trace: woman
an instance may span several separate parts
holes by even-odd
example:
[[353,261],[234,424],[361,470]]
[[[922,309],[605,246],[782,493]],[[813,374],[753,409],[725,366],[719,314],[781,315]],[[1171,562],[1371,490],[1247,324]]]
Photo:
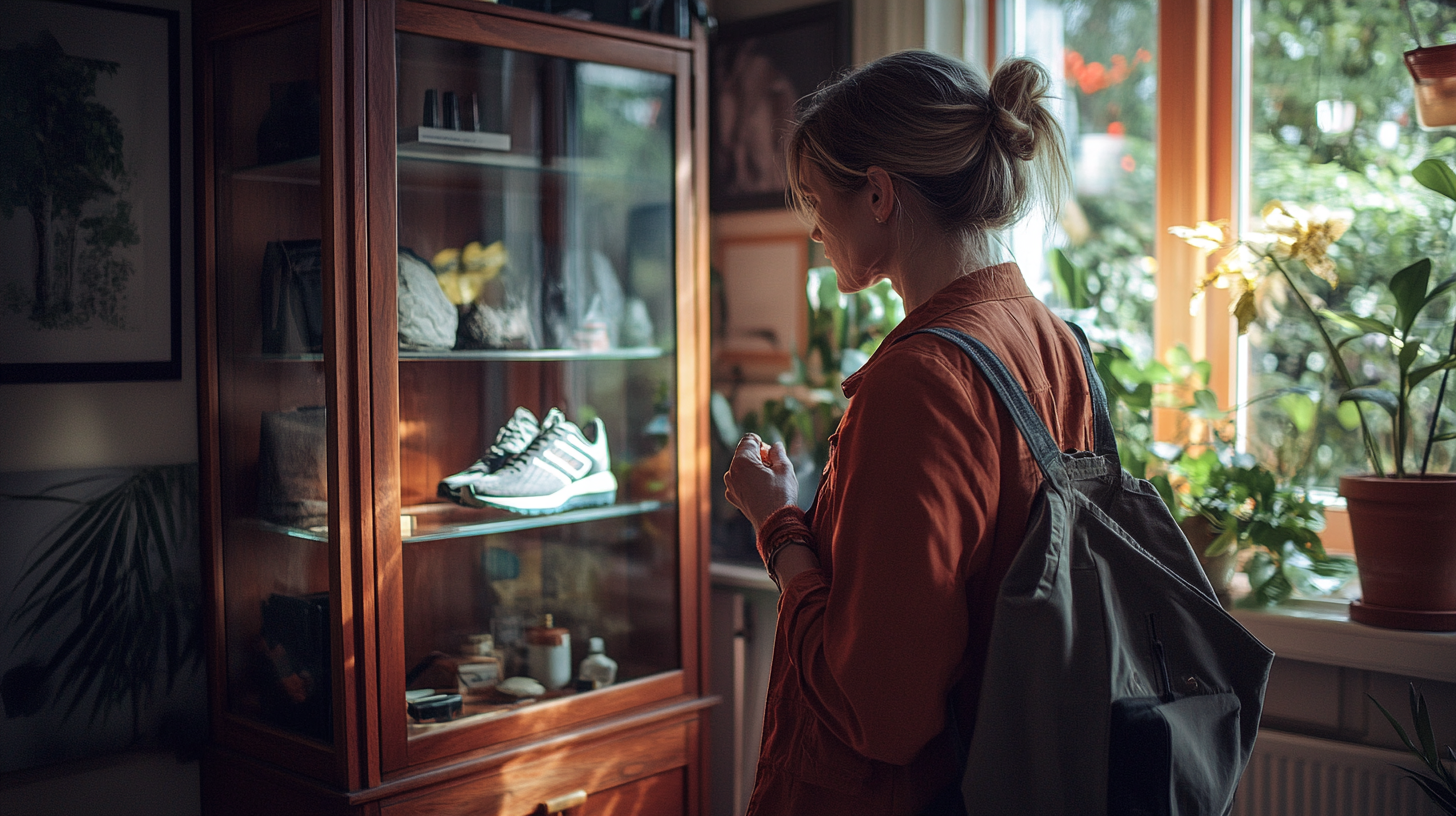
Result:
[[791,134],[788,155],[792,201],[808,216],[846,294],[887,278],[904,300],[908,316],[861,369],[842,383],[850,402],[837,431],[810,516],[793,507],[797,482],[782,444],[768,448],[752,433],[741,441],[725,479],[728,497],[754,524],[765,563],[782,589],[762,748],[749,814],[911,814],[960,810],[956,731],[966,740],[972,730],[996,593],[1023,535],[1040,475],[1014,424],[968,358],[950,342],[914,331],[929,326],[953,327],[981,339],[1007,364],[1062,448],[1091,448],[1091,405],[1077,341],[1066,326],[1031,295],[1015,263],[993,263],[992,238],[1042,201],[1052,216],[1070,189],[1061,130],[1043,104],[1050,86],[1045,69],[1026,59],[1000,65],[989,84],[965,64],[927,52],[902,52],[866,65],[812,95]]

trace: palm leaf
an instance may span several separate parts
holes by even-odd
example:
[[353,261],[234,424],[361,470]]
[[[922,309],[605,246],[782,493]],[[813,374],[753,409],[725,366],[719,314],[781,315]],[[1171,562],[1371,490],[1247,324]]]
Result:
[[1395,766],[1406,772],[1407,777],[1415,782],[1426,794],[1429,799],[1451,816],[1456,816],[1456,796],[1440,783],[1423,774],[1418,773],[1411,769],[1400,766]]
[[70,525],[59,534],[55,543],[44,551],[22,572],[18,583],[24,582],[49,562],[53,562],[52,568],[36,581],[26,599],[27,604],[57,579],[56,575],[71,562],[83,560],[85,548],[76,546],[76,541],[85,536],[89,525],[94,524],[97,516],[101,513],[101,509],[94,504],[85,504]]
[[[1403,727],[1383,705],[1371,695],[1366,694],[1390,724],[1408,751],[1419,759],[1434,775],[1428,775],[1410,768],[1399,766],[1411,779],[1415,781],[1432,801],[1452,816],[1456,816],[1456,777],[1443,765],[1431,725],[1429,712],[1422,694],[1416,691],[1414,684],[1408,686],[1410,707],[1419,747]],[[1449,745],[1446,750],[1451,753]]]
[[[169,691],[184,668],[201,664],[201,638],[190,613],[197,607],[177,579],[173,548],[196,546],[196,465],[143,467],[91,499],[79,500],[57,495],[108,477],[91,476],[67,481],[30,495],[0,495],[0,500],[62,502],[76,505],[76,511],[56,524],[39,543],[15,587],[14,597],[22,598],[8,619],[20,629],[14,648],[39,647],[49,654],[42,661],[57,680],[65,719],[89,706],[88,723],[104,719],[129,704],[134,734],[138,736],[142,703],[156,693],[160,668]],[[77,621],[59,634],[53,631],[57,620]]]

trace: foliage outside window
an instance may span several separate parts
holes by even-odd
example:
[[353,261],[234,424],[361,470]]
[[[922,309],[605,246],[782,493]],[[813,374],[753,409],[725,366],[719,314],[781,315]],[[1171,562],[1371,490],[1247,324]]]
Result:
[[[1422,189],[1410,173],[1424,158],[1456,159],[1456,139],[1442,131],[1422,132],[1416,121],[1412,82],[1402,62],[1402,52],[1415,47],[1411,26],[1397,1],[1374,3],[1363,0],[1254,0],[1249,37],[1251,84],[1247,110],[1251,153],[1248,203],[1250,224],[1258,224],[1258,209],[1271,198],[1350,210],[1350,228],[1333,250],[1340,284],[1313,291],[1318,307],[1388,320],[1396,308],[1388,284],[1391,273],[1425,256],[1433,260],[1435,281],[1453,274],[1448,203]],[[1247,448],[1256,458],[1300,485],[1333,486],[1341,474],[1369,470],[1358,422],[1348,404],[1342,409],[1337,388],[1329,388],[1332,364],[1310,316],[1290,301],[1292,294],[1277,279],[1266,295],[1274,301],[1249,328],[1247,393],[1251,395],[1301,388],[1308,397],[1255,403],[1249,408]],[[1393,356],[1379,348],[1383,338],[1372,335],[1348,345],[1355,385],[1395,382]],[[1456,40],[1456,8],[1424,0],[1412,0],[1410,7],[1426,44]],[[1415,414],[1429,414],[1440,379],[1434,377],[1412,394]],[[1450,320],[1448,310],[1433,308],[1422,314],[1418,334],[1433,335]],[[1437,446],[1430,467],[1436,471],[1450,470],[1450,446]],[[1365,411],[1377,434],[1388,435],[1389,423],[1379,411]],[[1453,419],[1448,408],[1442,422]]]
[[1144,360],[1151,358],[1154,287],[1156,92],[1157,0],[1046,0],[1026,4],[1024,53],[1044,63],[1058,85],[1053,102],[1071,149],[1075,186],[1074,199],[1066,204],[1054,241],[1083,277],[1078,288],[1084,297],[1056,287],[1058,277],[1043,256],[1048,235],[1039,224],[1027,224],[1012,235],[1013,249],[1033,289],[1064,316],[1081,324],[1093,339],[1115,345]]

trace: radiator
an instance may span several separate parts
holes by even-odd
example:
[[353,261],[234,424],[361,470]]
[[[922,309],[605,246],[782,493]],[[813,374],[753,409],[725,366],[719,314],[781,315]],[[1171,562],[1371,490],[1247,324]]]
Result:
[[1426,798],[1425,794],[1392,763],[1416,768],[1416,757],[1400,752],[1261,729],[1236,797],[1232,816],[1441,816],[1441,811]]

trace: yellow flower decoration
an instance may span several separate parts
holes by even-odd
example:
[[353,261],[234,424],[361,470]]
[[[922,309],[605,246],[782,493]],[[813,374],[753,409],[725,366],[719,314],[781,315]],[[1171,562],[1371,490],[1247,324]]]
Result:
[[1265,205],[1261,213],[1266,226],[1273,234],[1259,237],[1270,239],[1271,249],[1278,247],[1291,258],[1303,262],[1311,272],[1323,279],[1333,287],[1338,285],[1338,278],[1334,262],[1328,256],[1329,247],[1348,230],[1351,221],[1347,214],[1333,212],[1320,205],[1309,211],[1275,200]]
[[1226,221],[1212,222],[1203,221],[1193,228],[1178,226],[1170,227],[1169,232],[1191,245],[1206,252],[1212,252],[1222,248],[1228,243],[1227,226]]
[[[1333,287],[1338,283],[1335,264],[1328,256],[1329,247],[1346,232],[1350,225],[1350,215],[1316,207],[1311,211],[1275,200],[1265,205],[1261,212],[1267,233],[1247,233],[1240,238],[1232,235],[1224,222],[1201,222],[1195,227],[1170,226],[1169,232],[1197,248],[1209,253],[1226,250],[1219,263],[1196,283],[1190,305],[1191,313],[1198,314],[1208,287],[1232,289],[1231,311],[1238,321],[1238,332],[1242,335],[1257,315],[1255,295],[1265,276],[1268,260],[1277,256],[1298,260]],[[1251,250],[1249,244],[1263,247],[1262,253]]]
[[[1260,264],[1263,259],[1240,242],[1233,242],[1214,269],[1203,276],[1195,285],[1190,304],[1190,314],[1197,314],[1201,309],[1207,288],[1233,289],[1231,311],[1238,321],[1238,334],[1243,334],[1256,316],[1255,292],[1263,278]],[[1227,247],[1231,240],[1223,223],[1200,222],[1197,227],[1171,227],[1170,232],[1201,251],[1212,252]]]

